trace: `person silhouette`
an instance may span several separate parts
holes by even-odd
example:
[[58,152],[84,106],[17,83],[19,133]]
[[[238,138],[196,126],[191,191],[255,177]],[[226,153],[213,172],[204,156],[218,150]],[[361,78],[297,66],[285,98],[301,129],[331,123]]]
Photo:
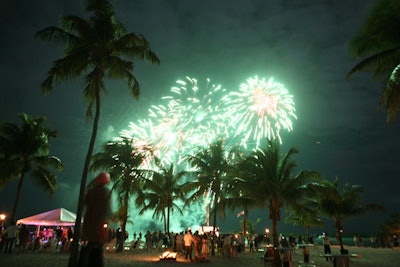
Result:
[[94,185],[86,192],[85,201],[86,210],[82,227],[82,240],[86,245],[82,246],[79,261],[79,267],[97,266],[100,267],[104,266],[104,255],[103,247],[109,240],[108,221],[111,219],[112,215],[110,204],[111,193],[107,186],[110,182],[110,174],[102,171],[94,180],[90,185]]

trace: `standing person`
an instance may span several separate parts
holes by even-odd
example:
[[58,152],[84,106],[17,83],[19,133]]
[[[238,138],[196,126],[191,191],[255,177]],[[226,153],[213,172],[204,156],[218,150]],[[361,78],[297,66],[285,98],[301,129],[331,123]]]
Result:
[[[324,253],[327,254],[331,254],[331,250],[330,243],[331,245],[330,239],[328,235],[328,234],[325,233],[323,239],[324,249]],[[326,257],[326,261],[330,260],[329,259],[329,257]]]
[[254,250],[254,244],[253,239],[251,235],[249,235],[248,238],[249,249],[250,253],[252,252],[256,252]]
[[194,244],[193,248],[195,252],[195,259],[199,259],[201,256],[200,257],[201,251],[201,237],[199,235],[198,231],[195,231],[194,236],[193,234],[194,241],[193,239]]
[[28,241],[30,237],[29,236],[29,231],[27,227],[27,225],[23,224],[20,230],[18,235],[19,241],[19,248],[20,252],[26,252]]
[[150,251],[152,248],[152,236],[149,230],[148,230],[145,235],[145,247],[147,251]]
[[183,237],[182,233],[178,233],[176,236],[176,252],[181,253],[185,252],[184,251],[183,247],[184,243]]
[[258,246],[259,242],[258,237],[257,235],[254,235],[253,243],[254,243],[255,252],[259,251],[258,250]]
[[59,226],[58,228],[57,226],[56,233],[56,238],[57,240],[56,249],[60,248],[61,246],[62,241],[63,237],[63,230],[61,226]]
[[223,240],[223,248],[224,256],[229,257],[231,256],[232,239],[232,235],[231,234],[227,234],[227,236],[226,234]]
[[9,224],[6,228],[7,237],[6,238],[4,253],[10,253],[12,252],[12,248],[14,244],[15,238],[16,240],[17,231],[17,227],[14,220],[11,220]]
[[71,226],[67,231],[67,235],[65,239],[65,242],[63,251],[65,252],[69,252],[71,243],[72,243],[73,239],[73,233],[74,235],[73,229]]
[[193,261],[192,256],[192,244],[194,241],[194,239],[190,229],[188,229],[185,234],[184,237],[185,255],[185,259],[189,258],[188,257],[189,255],[190,260]]
[[206,259],[208,259],[210,243],[210,239],[209,241],[207,234],[204,233],[202,236],[202,247],[201,245],[202,251],[202,256]]
[[355,246],[359,246],[358,239],[357,235],[354,235],[353,239],[354,245]]
[[239,235],[237,240],[238,244],[238,252],[240,253],[244,253],[245,251],[245,244],[244,237],[240,235]]
[[6,242],[7,234],[5,227],[3,227],[1,228],[0,239],[0,252],[3,251],[4,247]]
[[103,247],[109,240],[108,222],[112,215],[110,204],[110,199],[111,195],[110,190],[106,187],[110,182],[110,174],[102,171],[94,180],[92,184],[93,186],[86,192],[85,199],[86,212],[85,212],[82,230],[82,240],[86,245],[82,246],[79,258],[79,267],[97,266],[100,267],[104,266],[103,251]]

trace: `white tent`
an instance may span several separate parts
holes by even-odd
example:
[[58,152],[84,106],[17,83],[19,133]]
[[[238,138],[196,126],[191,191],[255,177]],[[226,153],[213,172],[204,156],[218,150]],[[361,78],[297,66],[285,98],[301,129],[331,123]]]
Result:
[[17,224],[33,225],[40,226],[75,226],[76,214],[63,208],[59,208],[57,209],[56,209],[45,212],[28,217],[21,219],[17,221]]

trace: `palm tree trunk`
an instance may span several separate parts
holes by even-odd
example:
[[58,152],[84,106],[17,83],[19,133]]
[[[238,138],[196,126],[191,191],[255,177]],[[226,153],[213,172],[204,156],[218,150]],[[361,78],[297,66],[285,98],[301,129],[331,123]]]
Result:
[[[123,252],[124,250],[124,246],[126,231],[127,216],[124,215],[122,220],[121,223],[121,237],[118,241],[118,244],[116,252]],[[127,215],[127,212],[126,213]]]
[[[272,219],[272,234],[273,244],[275,248],[278,248],[279,246],[279,242],[277,225],[277,221],[276,219]],[[275,249],[274,248],[273,265],[275,267],[280,266],[280,262],[279,251],[278,251]]]
[[20,175],[20,177],[18,183],[16,195],[13,208],[12,211],[11,218],[10,216],[11,221],[15,221],[16,219],[16,212],[19,202],[20,194],[22,189],[22,185],[24,180],[25,172],[22,172]]
[[167,207],[167,224],[166,229],[167,227],[166,232],[167,233],[169,234],[170,232],[169,226],[170,222],[170,207]]
[[340,246],[340,250],[341,254],[344,254],[345,251],[343,246],[342,233],[342,229],[343,229],[341,220],[340,219],[336,219],[335,224],[337,232],[337,236],[339,241]]
[[89,170],[90,163],[93,152],[96,139],[97,135],[100,113],[100,85],[98,85],[98,89],[96,91],[96,108],[91,137],[83,169],[80,187],[78,203],[76,217],[73,240],[71,244],[70,251],[70,256],[69,260],[68,267],[76,267],[78,264],[79,242],[81,234],[81,228],[82,214],[84,203],[84,199],[86,188],[87,178]]
[[124,205],[122,211],[121,229],[121,237],[118,241],[117,248],[116,252],[123,252],[124,248],[125,237],[126,229],[126,225],[128,217],[129,196],[130,195],[126,193],[124,196]]
[[[272,202],[271,201],[269,206],[270,210],[270,218],[272,222],[272,234],[273,244],[275,248],[278,248],[279,246],[278,227],[277,226],[280,216],[279,211],[280,213],[280,208],[275,207],[274,203]],[[275,249],[274,248],[273,265],[275,267],[279,266],[281,265],[281,261],[278,253],[280,253]]]
[[244,208],[244,214],[243,223],[242,232],[242,236],[245,237],[246,235],[246,231],[247,217],[248,213],[247,204]]
[[164,232],[165,234],[167,228],[166,219],[167,221],[165,210],[163,210],[162,213],[162,217],[163,225]]
[[211,253],[212,256],[215,256],[215,248],[216,234],[216,230],[217,214],[217,210],[218,209],[214,208],[213,215],[213,236],[211,244],[212,248]]

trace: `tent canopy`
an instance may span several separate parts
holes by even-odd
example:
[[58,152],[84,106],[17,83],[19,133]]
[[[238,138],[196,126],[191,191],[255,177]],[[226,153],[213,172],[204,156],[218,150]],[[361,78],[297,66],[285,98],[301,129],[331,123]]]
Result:
[[70,211],[67,210],[63,208],[59,208],[57,209],[56,209],[45,212],[35,215],[21,219],[16,222],[19,224],[31,225],[44,226],[73,226],[75,225],[76,215]]

